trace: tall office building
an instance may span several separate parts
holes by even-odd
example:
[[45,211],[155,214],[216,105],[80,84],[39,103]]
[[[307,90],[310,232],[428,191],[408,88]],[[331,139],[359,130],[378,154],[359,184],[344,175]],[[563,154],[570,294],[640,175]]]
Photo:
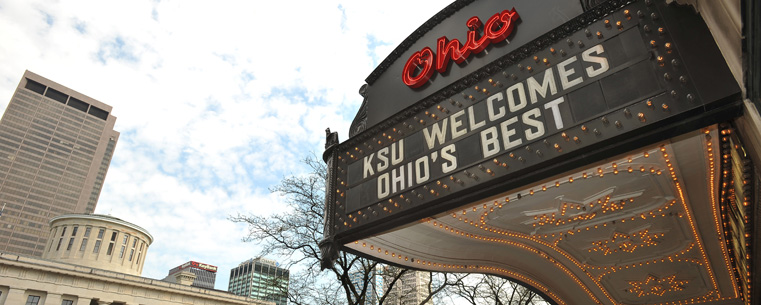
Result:
[[[357,270],[349,273],[349,279],[357,290],[362,290],[367,284],[364,300],[359,300],[358,305],[377,305],[384,290],[383,266],[379,264],[369,272],[365,272],[364,270]],[[367,279],[364,277],[367,276]]]
[[175,283],[177,282],[176,278],[179,273],[184,272],[190,272],[196,275],[196,277],[190,286],[209,289],[214,289],[216,274],[218,268],[215,266],[194,261],[190,261],[170,270],[167,276],[162,280],[165,281]]
[[274,302],[278,305],[287,305],[287,300],[289,277],[289,270],[280,267],[275,261],[267,259],[251,259],[240,263],[238,267],[231,269],[229,285],[228,291],[237,295],[246,296],[257,299]]
[[[429,272],[410,270],[403,274],[389,291],[387,285],[382,288],[388,291],[384,304],[395,305],[420,305],[428,296],[428,287],[431,282]],[[393,282],[393,278],[400,270],[396,267],[386,265],[383,273],[384,281],[384,285],[388,284]],[[433,305],[433,301],[428,299],[424,304],[429,305]]]
[[90,213],[94,211],[119,134],[113,129],[116,118],[110,114],[112,107],[26,70],[0,122],[0,206],[4,206],[0,221],[0,252],[12,253],[40,257],[45,247],[49,232],[48,222],[55,216],[72,213]]

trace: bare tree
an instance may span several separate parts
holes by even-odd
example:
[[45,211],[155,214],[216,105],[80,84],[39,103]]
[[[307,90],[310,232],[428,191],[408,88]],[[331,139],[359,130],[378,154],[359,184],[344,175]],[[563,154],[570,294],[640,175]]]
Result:
[[500,305],[531,305],[548,304],[545,300],[533,291],[517,283],[496,276],[495,275],[470,275],[453,288],[448,291],[449,295],[465,301],[473,305],[491,304]]
[[[308,304],[351,304],[355,305],[374,304],[384,304],[388,293],[392,290],[406,270],[402,269],[385,278],[386,282],[382,289],[372,289],[372,282],[379,265],[378,262],[347,253],[341,252],[333,265],[329,267],[327,277],[320,269],[320,251],[318,244],[323,237],[323,222],[326,166],[313,156],[303,160],[310,170],[308,174],[288,176],[270,191],[282,194],[288,207],[288,212],[266,216],[240,214],[229,217],[233,222],[248,224],[248,234],[242,240],[249,242],[255,242],[261,246],[260,255],[274,255],[287,258],[289,266],[300,271],[291,274],[290,288],[287,290],[289,303],[297,305]],[[444,279],[431,284],[427,292],[427,300],[447,287],[457,285],[461,277],[450,275],[440,275],[428,274],[431,278],[438,276]],[[369,290],[374,290],[376,295],[368,295]]]

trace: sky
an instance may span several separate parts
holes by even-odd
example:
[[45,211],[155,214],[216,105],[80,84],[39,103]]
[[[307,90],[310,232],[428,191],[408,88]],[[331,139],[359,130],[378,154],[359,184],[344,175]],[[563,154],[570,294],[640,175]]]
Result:
[[362,101],[358,91],[367,76],[408,35],[450,1],[308,1],[192,1],[188,0],[74,1],[0,0],[0,108],[5,109],[26,69],[114,107],[111,114],[117,117],[115,129],[121,133],[95,213],[111,215],[141,226],[155,237],[146,258],[142,276],[161,280],[170,269],[190,260],[218,266],[216,289],[227,290],[230,269],[259,253],[256,242],[242,243],[247,227],[230,222],[227,217],[238,213],[257,215],[285,212],[284,199],[268,190],[284,177],[307,172],[300,160],[311,155],[322,155],[326,127],[338,132],[341,142],[347,139],[350,124]]

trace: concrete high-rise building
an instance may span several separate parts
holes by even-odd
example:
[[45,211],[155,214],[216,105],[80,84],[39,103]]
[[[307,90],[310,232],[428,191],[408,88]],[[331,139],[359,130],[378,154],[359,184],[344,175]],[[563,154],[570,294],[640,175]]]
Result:
[[168,271],[168,275],[163,280],[168,282],[177,283],[177,275],[183,272],[189,272],[195,274],[196,276],[191,286],[196,287],[210,289],[214,289],[216,274],[218,268],[215,266],[194,261],[189,261]]
[[[428,295],[428,287],[431,281],[429,272],[410,270],[401,275],[401,276],[390,290],[384,285],[384,291],[389,291],[384,304],[393,305],[418,305],[422,303]],[[398,267],[386,266],[383,274],[384,280],[384,284],[388,284],[393,282],[393,276],[399,272]],[[433,301],[429,300],[423,304],[429,305],[433,305]]]
[[26,70],[0,122],[0,206],[4,206],[0,221],[0,252],[41,257],[49,236],[48,222],[54,217],[71,213],[93,213],[119,136],[113,129],[116,118],[110,114],[112,107]]
[[287,300],[289,277],[289,270],[282,268],[273,260],[258,258],[260,259],[251,259],[240,263],[238,267],[231,269],[229,285],[228,291],[234,294],[253,298],[265,301],[270,301],[274,302],[278,305],[287,305]]
[[[377,305],[384,290],[383,265],[376,265],[370,272],[366,272],[363,270],[357,270],[349,274],[349,279],[357,290],[361,290],[367,285],[365,290],[366,291],[364,300],[361,301],[357,304],[364,305]],[[367,275],[367,284],[365,283],[366,277]]]

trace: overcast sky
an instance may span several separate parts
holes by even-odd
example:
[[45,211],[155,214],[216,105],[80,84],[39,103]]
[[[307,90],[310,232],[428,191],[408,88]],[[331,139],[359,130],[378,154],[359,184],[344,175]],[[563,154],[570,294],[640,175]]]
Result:
[[226,219],[237,212],[262,215],[283,211],[282,199],[267,190],[286,176],[306,171],[299,160],[312,153],[322,155],[325,127],[339,132],[341,141],[346,140],[349,126],[362,100],[357,92],[366,77],[390,51],[425,21],[447,5],[450,1],[189,1],[141,0],[119,1],[66,1],[4,0],[0,2],[0,108],[4,110],[26,69],[114,107],[112,113],[117,119],[115,128],[121,135],[95,212],[112,215],[146,228],[155,238],[146,258],[143,276],[162,279],[169,269],[192,259],[219,267],[216,289],[227,290],[229,270],[257,253],[257,244],[240,242],[247,229]]

